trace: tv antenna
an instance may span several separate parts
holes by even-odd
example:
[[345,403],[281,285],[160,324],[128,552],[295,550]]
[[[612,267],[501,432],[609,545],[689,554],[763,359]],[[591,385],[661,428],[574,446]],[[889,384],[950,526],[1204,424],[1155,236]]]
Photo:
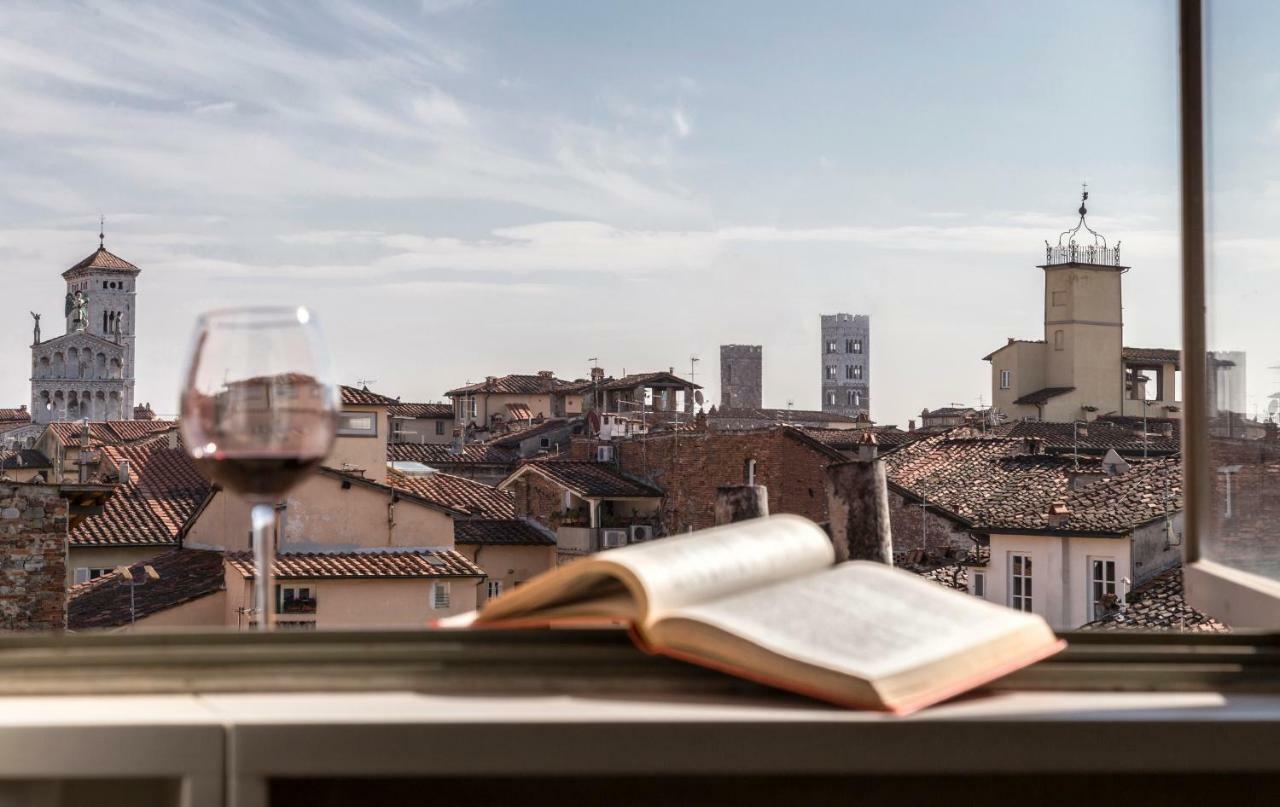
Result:
[[690,356],[691,369],[689,382],[693,382],[695,380],[696,372],[696,363],[700,361],[700,359],[695,353]]
[[363,389],[368,389],[368,384],[375,383],[379,380],[375,378],[361,378],[356,380],[357,385]]

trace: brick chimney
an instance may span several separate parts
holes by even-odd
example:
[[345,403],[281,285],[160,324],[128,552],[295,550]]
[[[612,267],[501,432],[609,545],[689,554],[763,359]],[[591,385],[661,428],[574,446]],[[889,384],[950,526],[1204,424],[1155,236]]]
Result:
[[1057,501],[1051,505],[1048,511],[1047,516],[1048,527],[1051,529],[1060,529],[1065,527],[1069,523],[1070,512],[1064,501]]
[[66,626],[67,553],[71,505],[61,494],[59,486],[15,483],[2,483],[0,487],[0,555],[6,560],[0,566],[0,631],[62,631]]
[[553,371],[547,370],[541,370],[537,372],[538,377],[548,379],[555,377]]
[[591,381],[594,383],[598,383],[602,382],[605,376],[604,369],[600,367],[593,367],[591,370]]
[[916,431],[916,423],[915,419],[908,419],[908,432],[912,432]]

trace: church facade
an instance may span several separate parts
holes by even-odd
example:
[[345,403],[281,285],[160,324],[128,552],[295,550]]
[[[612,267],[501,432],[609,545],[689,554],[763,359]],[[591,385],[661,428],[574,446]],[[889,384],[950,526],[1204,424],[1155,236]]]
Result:
[[31,406],[32,423],[87,419],[96,421],[132,419],[134,413],[136,284],[139,268],[106,250],[101,237],[99,249],[63,273],[67,288],[64,303],[65,335],[42,341],[39,315],[33,312],[34,328],[32,351]]

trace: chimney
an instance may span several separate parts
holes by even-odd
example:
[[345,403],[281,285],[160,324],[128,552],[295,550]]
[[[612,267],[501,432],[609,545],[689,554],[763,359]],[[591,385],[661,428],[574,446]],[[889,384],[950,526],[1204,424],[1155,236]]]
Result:
[[463,453],[465,441],[464,433],[462,427],[455,427],[453,431],[453,436],[450,448],[450,453],[456,456]]
[[1160,433],[1167,438],[1173,438],[1174,434],[1174,424],[1170,422],[1160,424]]
[[497,376],[485,376],[485,385],[489,386],[493,385],[497,380]]
[[674,375],[674,366],[669,366],[669,374],[670,374]]
[[178,431],[174,429],[169,431],[167,436],[168,440],[168,448],[171,450],[175,450],[179,448],[180,438]]
[[1038,455],[1042,453],[1043,439],[1036,437],[1027,437],[1024,441],[1024,449],[1026,454],[1033,455]]
[[908,431],[912,432],[916,431],[916,423],[915,419],[908,419]]
[[86,450],[90,447],[91,439],[91,433],[88,419],[86,418],[82,423],[82,428],[80,436],[80,447],[82,451]]
[[121,483],[127,483],[130,478],[130,461],[126,459],[120,462],[118,470],[119,479]]
[[869,429],[866,429],[858,444],[858,459],[865,462],[868,462],[876,459],[878,452],[877,440],[873,432]]
[[1064,501],[1057,501],[1051,505],[1047,514],[1048,527],[1051,529],[1060,529],[1066,526],[1069,520],[1070,512]]
[[538,377],[542,378],[547,379],[553,378],[554,374],[553,371],[547,370],[541,370],[537,372]]
[[18,408],[19,411],[25,412],[26,410],[26,405],[25,403],[20,405]]
[[591,381],[594,383],[599,383],[603,381],[604,377],[604,369],[600,367],[593,367],[591,370]]
[[1078,491],[1084,489],[1107,476],[1107,470],[1105,466],[1092,467],[1087,470],[1079,469],[1068,471],[1068,486],[1071,491]]

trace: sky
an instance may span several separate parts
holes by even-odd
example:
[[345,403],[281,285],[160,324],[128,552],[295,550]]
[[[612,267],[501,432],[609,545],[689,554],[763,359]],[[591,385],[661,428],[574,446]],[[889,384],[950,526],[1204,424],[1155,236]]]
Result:
[[1126,344],[1178,347],[1176,12],[1171,2],[631,3],[427,0],[395,3],[4,3],[0,12],[0,256],[7,303],[0,316],[0,406],[29,400],[31,311],[42,312],[45,337],[61,333],[62,271],[96,249],[99,215],[106,215],[106,247],[139,266],[137,400],[172,414],[194,317],[203,310],[243,304],[306,304],[318,313],[340,378],[407,400],[440,400],[445,390],[486,376],[552,370],[565,379],[586,376],[594,356],[610,375],[672,367],[702,384],[716,402],[720,343],[763,344],[765,406],[819,407],[821,313],[870,314],[872,417],[901,426],[923,408],[990,399],[990,367],[981,358],[1010,337],[1042,338],[1042,244],[1075,224],[1081,182],[1089,182],[1091,226],[1123,244]]

